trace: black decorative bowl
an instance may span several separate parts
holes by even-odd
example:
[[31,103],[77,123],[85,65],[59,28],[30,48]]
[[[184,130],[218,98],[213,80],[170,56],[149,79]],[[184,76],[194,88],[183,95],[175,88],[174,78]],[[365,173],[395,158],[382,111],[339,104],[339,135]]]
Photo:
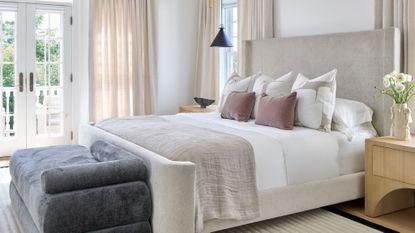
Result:
[[215,102],[215,100],[212,100],[198,97],[194,97],[195,102],[200,105],[201,108],[205,108]]

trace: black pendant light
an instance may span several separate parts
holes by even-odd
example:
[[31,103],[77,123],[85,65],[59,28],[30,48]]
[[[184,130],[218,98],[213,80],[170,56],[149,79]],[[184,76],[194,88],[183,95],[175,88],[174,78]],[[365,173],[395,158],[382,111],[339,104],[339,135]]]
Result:
[[[233,45],[231,41],[227,35],[224,30],[223,24],[220,24],[219,31],[215,38],[210,46],[211,47],[233,47]],[[220,1],[220,18],[222,22],[222,1]]]
[[225,32],[224,29],[223,25],[221,24],[219,28],[219,31],[215,38],[210,46],[211,47],[233,47],[233,45],[231,41]]

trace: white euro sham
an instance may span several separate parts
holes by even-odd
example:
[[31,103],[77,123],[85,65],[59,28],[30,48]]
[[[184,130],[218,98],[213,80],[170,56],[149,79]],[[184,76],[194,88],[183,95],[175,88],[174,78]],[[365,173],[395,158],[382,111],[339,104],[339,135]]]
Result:
[[291,72],[290,72],[276,79],[267,75],[260,74],[255,81],[253,88],[253,90],[256,94],[256,100],[254,108],[250,117],[255,119],[258,111],[259,101],[262,95],[265,94],[273,97],[277,97],[286,96],[290,94],[294,79]]
[[295,122],[296,125],[319,130],[327,132],[331,132],[331,123],[335,105],[336,91],[336,78],[337,70],[335,69],[314,79],[310,79],[300,73],[294,83],[292,88],[292,92],[297,92],[297,100]]
[[233,92],[243,92],[252,91],[255,81],[259,75],[259,73],[250,76],[245,78],[241,77],[238,73],[233,73],[228,79],[224,87],[219,105],[219,111],[222,111],[225,102],[229,94]]

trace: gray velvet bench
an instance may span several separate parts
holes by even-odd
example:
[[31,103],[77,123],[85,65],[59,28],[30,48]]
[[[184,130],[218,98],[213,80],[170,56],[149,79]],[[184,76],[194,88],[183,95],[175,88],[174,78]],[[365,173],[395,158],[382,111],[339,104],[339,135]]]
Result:
[[77,145],[70,145],[20,150],[13,155],[10,164],[10,171],[12,179],[10,186],[10,195],[13,209],[20,222],[25,233],[79,233],[83,232],[106,233],[146,233],[151,232],[150,219],[152,208],[151,195],[147,184],[148,176],[147,168],[142,159],[126,151],[104,142],[98,141],[92,145],[90,149]]

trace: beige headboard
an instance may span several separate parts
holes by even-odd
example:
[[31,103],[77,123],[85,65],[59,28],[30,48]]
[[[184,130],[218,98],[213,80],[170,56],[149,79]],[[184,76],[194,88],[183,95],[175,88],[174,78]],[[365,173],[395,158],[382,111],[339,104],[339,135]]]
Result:
[[242,60],[243,74],[252,74],[258,72],[270,75],[277,76],[293,71],[295,75],[300,72],[309,77],[316,77],[335,68],[338,70],[337,77],[337,97],[346,98],[364,102],[374,110],[374,125],[380,135],[385,135],[389,133],[390,120],[389,109],[392,103],[388,98],[381,96],[375,100],[374,96],[378,93],[373,87],[382,87],[382,79],[385,74],[395,70],[399,70],[400,64],[399,30],[394,28],[389,29],[369,31],[288,38],[279,38],[263,40],[244,41],[242,45]]

